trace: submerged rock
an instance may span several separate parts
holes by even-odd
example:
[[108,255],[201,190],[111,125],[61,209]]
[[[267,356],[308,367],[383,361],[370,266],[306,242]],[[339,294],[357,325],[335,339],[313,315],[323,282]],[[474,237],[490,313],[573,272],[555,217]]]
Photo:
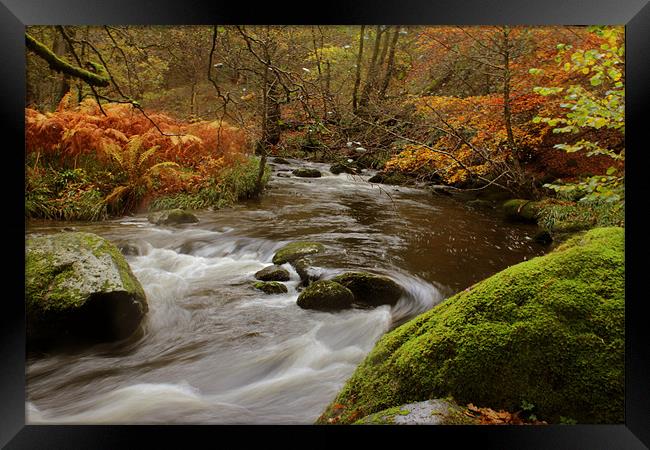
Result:
[[305,309],[327,310],[338,309],[343,309],[351,307],[354,297],[353,293],[348,289],[342,285],[336,282],[327,280],[313,282],[304,290],[300,294],[297,301],[298,306]]
[[316,242],[298,241],[286,245],[276,252],[272,261],[276,265],[280,265],[285,263],[294,261],[306,255],[323,252],[326,248],[321,244]]
[[559,422],[561,416],[583,423],[622,423],[624,419],[625,283],[624,228],[610,227],[594,229],[572,238],[548,254],[510,267],[453,296],[383,336],[319,419],[318,423],[348,423],[384,409],[430,398],[451,396],[461,404],[471,403],[495,409],[519,410],[523,401],[534,405],[536,417],[551,423]]
[[42,343],[73,338],[86,338],[97,341],[109,341],[128,337],[138,328],[148,308],[143,288],[132,272],[127,262],[115,245],[93,233],[71,232],[52,235],[28,236],[26,243],[26,300],[27,340],[31,343]]
[[269,295],[287,293],[288,291],[287,287],[283,284],[279,282],[273,281],[264,282],[263,280],[259,282],[255,282],[253,285],[254,288],[262,291]]
[[193,214],[181,209],[171,209],[173,210],[168,210],[151,213],[148,217],[149,222],[159,225],[173,225],[187,223],[196,223],[200,220]]
[[298,177],[314,178],[321,177],[322,175],[320,171],[316,169],[308,168],[299,168],[292,171],[292,174]]
[[367,416],[355,422],[354,425],[472,425],[479,424],[480,420],[475,417],[470,417],[468,408],[460,406],[450,399],[433,399],[420,402],[412,403],[387,409]]
[[255,278],[262,281],[287,281],[290,279],[290,275],[288,271],[281,267],[276,265],[272,265],[265,268],[255,273]]
[[331,279],[351,290],[354,295],[354,303],[367,306],[392,305],[396,304],[402,294],[402,288],[392,280],[386,277],[364,272],[348,272]]

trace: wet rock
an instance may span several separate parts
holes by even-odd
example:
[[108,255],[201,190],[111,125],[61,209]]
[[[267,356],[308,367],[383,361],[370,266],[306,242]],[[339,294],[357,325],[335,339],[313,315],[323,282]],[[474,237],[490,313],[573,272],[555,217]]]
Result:
[[310,283],[319,279],[319,275],[314,273],[311,267],[312,265],[310,258],[301,258],[290,262],[298,274],[302,282],[302,286],[308,286]]
[[141,285],[132,272],[127,262],[115,245],[98,235],[81,232],[72,232],[28,237],[26,243],[26,310],[28,343],[39,344],[68,340],[112,341],[128,337],[138,328],[148,309],[145,294]]
[[286,245],[276,252],[273,258],[273,264],[278,265],[294,261],[304,256],[323,252],[326,248],[321,244],[316,242],[302,241],[298,241]]
[[118,245],[118,248],[123,255],[128,256],[139,256],[140,254],[140,250],[138,246],[132,243],[123,243]]
[[297,301],[298,306],[304,309],[329,310],[337,310],[351,307],[354,297],[353,293],[348,289],[342,285],[336,282],[327,280],[322,280],[313,282],[304,290],[300,294]]
[[278,177],[291,178],[291,174],[287,172],[279,172],[275,175]]
[[451,400],[445,399],[432,399],[421,402],[413,403],[391,408],[372,414],[361,419],[354,423],[356,425],[471,425],[480,423],[479,418],[470,416],[468,408],[460,406]]
[[279,282],[273,281],[262,281],[256,282],[253,285],[254,288],[260,290],[269,295],[287,293],[288,291],[287,287],[283,284]]
[[366,306],[392,305],[396,304],[403,292],[401,287],[392,280],[386,277],[364,272],[348,272],[333,278],[332,280],[341,284],[351,290],[354,295],[354,303]]
[[288,271],[281,267],[276,265],[272,265],[265,268],[255,273],[255,278],[262,281],[287,281],[290,279],[290,275]]
[[526,222],[536,222],[538,215],[541,210],[541,206],[539,202],[522,199],[512,199],[503,203],[502,207],[503,211],[508,219]]
[[188,223],[196,223],[200,221],[195,215],[187,211],[180,209],[172,209],[170,210],[160,211],[149,214],[148,219],[151,223],[158,225],[172,225]]
[[290,164],[290,162],[284,158],[280,157],[275,157],[272,161],[278,164],[282,164],[286,165]]
[[330,168],[330,172],[333,174],[337,175],[341,173],[353,174],[357,174],[357,170],[349,165],[341,163],[334,163]]
[[317,178],[322,176],[321,172],[319,170],[310,168],[299,168],[292,171],[292,174],[298,177],[313,178]]
[[380,172],[368,179],[368,182],[373,183],[377,183],[391,185],[400,185],[406,183],[408,180],[406,176],[398,172],[394,172],[388,173]]

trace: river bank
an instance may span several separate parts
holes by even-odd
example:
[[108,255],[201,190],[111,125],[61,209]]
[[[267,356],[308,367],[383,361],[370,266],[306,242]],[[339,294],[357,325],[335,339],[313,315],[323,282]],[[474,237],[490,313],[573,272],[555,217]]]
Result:
[[[126,258],[147,294],[149,309],[142,335],[118,347],[110,344],[28,356],[27,373],[29,423],[313,423],[375,343],[387,331],[434,306],[443,299],[508,266],[544,253],[546,248],[533,242],[534,225],[505,222],[497,212],[473,210],[451,199],[419,189],[373,185],[367,182],[372,172],[357,176],[330,173],[329,165],[292,160],[287,164],[276,164],[265,196],[217,211],[195,211],[200,222],[175,228],[150,224],[144,214],[100,222],[65,222],[29,221],[28,232],[57,233],[67,227],[99,234],[119,246],[128,244],[137,250]],[[256,272],[270,264],[273,254],[286,243],[298,240],[317,240],[332,251],[317,266],[325,278],[350,270],[366,270],[388,276],[408,291],[394,307],[384,306],[369,310],[355,309],[335,313],[303,310],[297,306],[299,275],[290,269],[287,294],[267,296],[251,287]],[[298,178],[290,173],[300,166],[318,169],[324,174],[319,178]]]

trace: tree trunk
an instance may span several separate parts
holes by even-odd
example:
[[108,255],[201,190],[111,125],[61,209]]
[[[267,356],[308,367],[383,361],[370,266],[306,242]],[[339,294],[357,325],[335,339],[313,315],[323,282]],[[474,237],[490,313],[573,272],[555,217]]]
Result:
[[368,68],[366,82],[362,91],[359,103],[359,110],[365,109],[369,103],[370,91],[375,85],[377,73],[377,62],[382,35],[381,26],[376,26],[376,34],[374,46],[370,64]]
[[[53,106],[56,107],[67,93],[69,92],[70,88],[70,81],[68,75],[65,73],[63,73],[56,89],[55,97],[53,102]],[[57,33],[55,36],[53,46],[53,51],[56,56],[60,58],[65,57],[67,52],[67,44],[63,38]]]
[[391,40],[389,49],[387,66],[383,81],[381,85],[381,89],[379,95],[381,99],[385,98],[388,87],[392,76],[392,72],[394,67],[394,61],[396,48],[396,44],[399,36],[399,27],[396,27]]
[[357,115],[358,106],[358,102],[357,98],[358,92],[360,86],[361,74],[361,65],[363,53],[364,41],[365,29],[365,25],[361,25],[360,35],[359,42],[359,47],[356,64],[356,71],[354,87],[353,92],[353,113]]

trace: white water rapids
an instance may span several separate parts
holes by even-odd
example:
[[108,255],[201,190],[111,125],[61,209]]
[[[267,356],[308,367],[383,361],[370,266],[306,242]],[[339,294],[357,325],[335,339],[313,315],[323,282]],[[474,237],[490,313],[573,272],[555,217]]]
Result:
[[[312,424],[377,341],[387,330],[429,309],[455,291],[505,267],[541,252],[530,240],[532,228],[502,223],[498,217],[469,210],[447,198],[438,198],[423,190],[370,185],[366,176],[332,175],[326,165],[291,162],[321,169],[324,176],[318,179],[277,177],[277,172],[291,167],[276,165],[268,194],[260,201],[252,201],[228,210],[196,212],[201,222],[176,228],[151,225],[143,214],[99,224],[73,224],[78,230],[98,233],[119,245],[125,243],[138,247],[139,255],[126,257],[145,290],[150,308],[140,333],[127,342],[29,355],[27,363],[27,423],[32,424],[130,424],[153,423],[250,424]],[[298,240],[316,240],[333,250],[330,261],[315,269],[325,279],[348,270],[367,270],[388,276],[404,287],[405,293],[396,306],[328,312],[304,310],[296,305],[300,278],[290,265],[284,265],[291,273],[287,294],[267,295],[251,287],[255,272],[271,264],[274,253],[286,243]],[[36,223],[28,231],[55,232],[68,224]]]

